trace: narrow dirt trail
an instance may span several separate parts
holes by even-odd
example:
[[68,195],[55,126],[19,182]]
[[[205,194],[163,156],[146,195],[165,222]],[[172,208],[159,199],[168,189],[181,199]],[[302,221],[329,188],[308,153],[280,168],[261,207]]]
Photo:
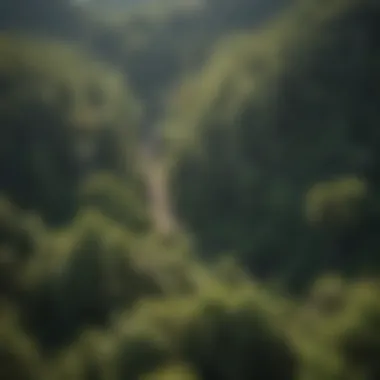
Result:
[[167,182],[167,174],[161,161],[153,151],[148,147],[144,147],[141,151],[140,159],[141,167],[147,186],[149,205],[153,219],[157,232],[167,235],[177,230],[178,226],[173,213]]

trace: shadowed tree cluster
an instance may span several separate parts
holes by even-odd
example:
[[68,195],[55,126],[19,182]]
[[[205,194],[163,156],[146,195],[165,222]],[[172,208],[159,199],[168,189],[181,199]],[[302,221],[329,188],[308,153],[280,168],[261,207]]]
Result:
[[136,162],[134,143],[138,113],[138,109],[125,84],[122,76],[93,59],[77,47],[47,40],[33,40],[26,38],[5,35],[0,38],[0,94],[1,98],[0,117],[1,121],[0,178],[0,189],[21,207],[38,211],[51,222],[61,222],[72,216],[77,207],[77,188],[82,179],[96,170],[106,170],[127,176],[134,175]]

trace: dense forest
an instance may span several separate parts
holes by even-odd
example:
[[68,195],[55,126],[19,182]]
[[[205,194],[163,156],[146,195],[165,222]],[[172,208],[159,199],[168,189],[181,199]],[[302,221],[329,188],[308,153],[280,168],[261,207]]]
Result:
[[380,4],[375,0],[177,0],[136,1],[0,0],[0,379],[10,380],[380,380],[380,260],[378,255],[380,222],[380,44]]

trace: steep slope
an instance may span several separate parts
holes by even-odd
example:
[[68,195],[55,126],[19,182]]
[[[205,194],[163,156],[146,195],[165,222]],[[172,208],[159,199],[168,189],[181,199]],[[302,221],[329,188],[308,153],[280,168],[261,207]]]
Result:
[[[342,0],[323,5],[312,1],[303,3],[261,32],[233,37],[222,42],[207,66],[195,77],[190,77],[174,95],[173,111],[167,122],[167,142],[172,192],[179,216],[194,233],[205,256],[221,251],[236,251],[253,272],[263,278],[280,276],[298,286],[320,271],[332,269],[353,273],[380,269],[375,258],[377,245],[376,232],[379,223],[378,198],[378,130],[379,115],[377,105],[380,99],[377,84],[380,51],[375,42],[379,36],[378,20],[380,16],[378,4],[368,1]],[[319,190],[318,205],[324,215],[322,224],[309,223],[305,211],[308,191],[319,181],[328,183]],[[352,204],[358,202],[355,178],[362,182],[367,205],[360,208],[360,214]],[[342,210],[355,224],[341,221]]]

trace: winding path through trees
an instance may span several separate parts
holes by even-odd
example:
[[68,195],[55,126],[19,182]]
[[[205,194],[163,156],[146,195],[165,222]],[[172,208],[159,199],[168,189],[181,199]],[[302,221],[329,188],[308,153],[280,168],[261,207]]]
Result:
[[140,160],[142,170],[146,183],[152,218],[157,232],[167,235],[178,229],[178,225],[172,209],[169,192],[167,184],[167,174],[161,160],[151,147],[147,143],[141,151]]

